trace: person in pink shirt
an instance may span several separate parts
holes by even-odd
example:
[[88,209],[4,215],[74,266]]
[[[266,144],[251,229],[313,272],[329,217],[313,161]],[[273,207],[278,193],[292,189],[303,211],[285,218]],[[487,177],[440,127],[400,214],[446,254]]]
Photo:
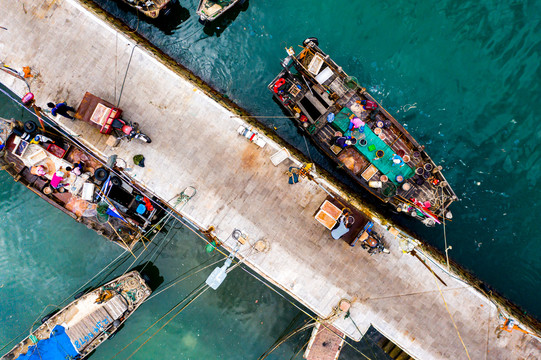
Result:
[[50,184],[52,188],[58,189],[63,184],[61,184],[64,178],[64,172],[59,170],[60,171],[56,171],[53,175]]
[[348,129],[349,130],[359,129],[362,132],[364,130],[364,126],[365,124],[361,119],[357,117],[353,117],[350,121],[350,123]]

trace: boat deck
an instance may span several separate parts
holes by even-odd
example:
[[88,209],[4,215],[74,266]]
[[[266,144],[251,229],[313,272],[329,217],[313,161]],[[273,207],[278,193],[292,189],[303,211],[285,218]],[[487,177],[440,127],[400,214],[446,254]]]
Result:
[[331,325],[319,322],[313,330],[311,338],[303,357],[307,360],[335,360],[339,358],[344,341],[343,334]]
[[[348,75],[313,43],[308,43],[301,52],[292,59],[287,58],[283,64],[285,68],[268,87],[277,98],[295,117],[306,116],[308,121],[304,123],[300,119],[297,124],[304,128],[322,150],[349,170],[350,175],[375,196],[394,205],[397,211],[408,211],[412,217],[432,217],[423,222],[428,225],[433,225],[443,219],[445,213],[451,219],[449,206],[457,197],[441,172],[441,167],[437,167],[424,150],[393,116],[380,106],[375,110],[366,111],[360,103],[364,100],[376,101],[373,97],[358,85],[356,79]],[[327,138],[329,124],[327,124],[328,115],[335,115],[334,121],[330,120],[332,126],[338,131],[336,136],[352,136],[359,140],[366,138],[368,145],[377,145],[375,149],[369,151],[356,145],[360,156],[356,156],[350,151],[344,150],[347,154],[336,157],[337,153],[331,154],[328,148],[332,145]],[[348,130],[349,120],[354,115],[366,123],[365,129],[370,129],[369,134]],[[382,165],[398,155],[401,162],[400,170],[382,169]],[[371,165],[376,166],[379,170],[368,179],[360,174]],[[369,187],[368,180],[387,182],[381,189]],[[377,149],[383,149],[386,157],[380,159],[375,157]],[[280,93],[276,93],[278,80],[286,79],[285,86],[279,87]],[[404,180],[397,180],[397,175],[401,175]],[[417,206],[420,210],[413,209]]]
[[[413,356],[420,359],[465,359],[466,355],[439,292],[436,278],[418,259],[401,251],[398,239],[388,234],[385,240],[392,253],[371,256],[359,246],[351,247],[344,241],[332,239],[328,230],[313,219],[316,211],[328,195],[317,183],[303,179],[298,184],[289,185],[285,170],[296,163],[289,159],[275,167],[269,158],[282,147],[265,138],[268,143],[263,149],[237,133],[242,122],[187,80],[165,66],[140,47],[134,50],[120,105],[126,119],[139,122],[142,130],[154,140],[150,145],[133,141],[112,149],[96,128],[82,121],[58,120],[104,155],[116,154],[128,162],[136,154],[145,154],[146,168],[135,167],[130,173],[133,179],[148,187],[163,199],[170,199],[188,186],[196,186],[197,194],[183,209],[183,214],[202,228],[215,227],[217,236],[225,241],[236,227],[246,234],[249,242],[240,248],[239,257],[246,257],[246,264],[322,317],[327,317],[340,300],[346,298],[352,301],[351,318],[340,317],[332,325],[354,340],[361,337],[351,320],[364,332],[372,325]],[[5,14],[3,25],[10,31],[3,31],[5,62],[16,69],[28,65],[40,76],[30,82],[39,106],[44,107],[48,101],[66,99],[70,105],[78,104],[87,90],[115,104],[115,78],[121,83],[134,44],[73,1],[39,3],[31,0],[21,0],[27,12],[6,2],[0,3],[0,11]],[[442,293],[472,359],[495,359],[538,358],[541,353],[541,344],[531,337],[519,332],[497,334],[500,322],[497,310],[486,298],[431,264],[435,271],[447,284]],[[21,95],[24,90],[15,79],[0,73],[0,80]],[[250,246],[259,240],[267,240],[267,251],[258,252]],[[81,34],[96,41],[81,41]],[[225,244],[230,248],[235,245],[230,238]],[[324,187],[333,188],[323,180],[318,179]],[[119,74],[112,73],[116,60]],[[53,42],[61,44],[57,46],[42,46]],[[269,107],[274,105],[269,97]]]
[[[53,328],[57,325],[63,326],[73,346],[83,358],[119,328],[119,327],[143,302],[150,295],[151,291],[137,272],[133,271],[116,278],[105,285],[83,295],[53,314],[43,319],[41,325],[32,333],[37,340],[49,339]],[[29,346],[34,344],[28,336],[0,359],[7,360],[15,359],[21,354],[27,353]],[[103,289],[108,289],[113,287],[115,288],[110,297],[100,299]]]

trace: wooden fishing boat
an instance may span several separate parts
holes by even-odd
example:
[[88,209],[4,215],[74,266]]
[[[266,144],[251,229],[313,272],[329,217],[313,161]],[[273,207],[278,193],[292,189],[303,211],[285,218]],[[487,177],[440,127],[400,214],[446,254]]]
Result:
[[138,11],[151,18],[156,18],[162,13],[167,11],[167,7],[172,0],[123,0],[121,1],[132,7]]
[[[74,138],[64,132],[52,122],[38,126],[34,121],[28,121],[24,123],[0,118],[0,169],[4,170],[15,179],[47,202],[125,249],[131,249],[164,215],[166,207],[160,200],[122,175],[119,168],[115,166],[116,161],[110,164],[94,155]],[[77,166],[80,171],[74,171]]]
[[[306,133],[316,145],[354,179],[372,194],[381,200],[392,205],[394,210],[406,213],[420,220],[429,227],[453,217],[448,207],[457,197],[441,172],[442,167],[436,165],[425,151],[394,117],[389,114],[364,88],[360,86],[355,78],[347,75],[332,59],[319,48],[317,39],[309,38],[304,42],[302,51],[297,55],[292,48],[287,49],[288,55],[282,63],[283,71],[267,86],[280,104],[286,109],[302,132]],[[350,124],[356,125],[350,130]]]
[[84,359],[101,344],[115,333],[127,319],[151,294],[151,289],[145,281],[137,271],[131,271],[96,289],[81,296],[59,311],[42,319],[42,324],[27,337],[1,358],[3,360],[23,359],[28,360],[76,359]]
[[237,3],[241,4],[246,0],[200,0],[196,13],[200,17],[200,21],[204,23],[214,21]]

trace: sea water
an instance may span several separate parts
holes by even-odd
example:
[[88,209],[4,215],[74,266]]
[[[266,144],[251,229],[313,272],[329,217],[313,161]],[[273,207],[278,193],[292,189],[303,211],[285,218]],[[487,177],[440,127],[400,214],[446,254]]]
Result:
[[[442,1],[438,2],[384,1],[247,1],[216,22],[203,28],[195,14],[197,0],[179,0],[168,19],[147,21],[127,7],[111,1],[94,0],[99,4],[234,101],[255,115],[267,126],[359,192],[364,193],[312,146],[308,146],[289,119],[276,118],[284,115],[266,87],[281,69],[280,62],[286,55],[285,48],[291,46],[298,52],[304,38],[316,36],[322,48],[350,75],[354,76],[423,146],[437,164],[443,166],[443,172],[459,198],[451,207],[454,218],[446,227],[449,256],[537,318],[541,318],[540,294],[541,243],[537,225],[541,212],[539,179],[541,175],[541,126],[537,114],[541,96],[541,1]],[[388,215],[413,230],[425,240],[441,249],[445,249],[442,225],[429,230],[416,221]]]
[[[443,166],[444,174],[461,200],[452,204],[453,220],[445,225],[450,257],[537,318],[541,318],[540,295],[541,243],[536,224],[541,211],[539,191],[541,128],[535,115],[540,99],[541,6],[539,2],[457,1],[428,2],[386,1],[248,1],[206,28],[197,21],[195,0],[178,0],[169,17],[150,22],[117,1],[95,0],[101,5],[221,92],[256,116],[267,126],[357,191],[364,193],[302,137],[273,100],[265,86],[278,74],[285,47],[293,46],[297,52],[304,38],[318,36],[320,45],[350,75],[355,76],[425,148],[436,163]],[[5,174],[0,172],[1,216],[0,317],[4,326],[0,333],[0,343],[29,326],[43,308],[73,291],[118,255],[121,250],[40,200]],[[216,293],[207,292],[145,346],[134,358],[153,358],[166,350],[169,357],[186,359],[256,359],[267,349],[297,315],[299,310],[237,268]],[[153,299],[134,314],[123,331],[107,345],[99,348],[94,358],[110,358],[205,278],[202,274],[196,280]],[[207,258],[200,241],[190,231],[180,229],[155,263],[168,281]],[[415,231],[422,239],[444,250],[443,226],[427,229],[414,221],[388,214],[394,219]],[[275,359],[292,358],[306,339],[286,343]],[[122,80],[125,69],[118,69],[117,78]],[[4,104],[0,116],[6,117]]]
[[[27,335],[33,324],[37,327],[44,316],[72,301],[75,294],[90,287],[94,288],[141,264],[152,262],[146,269],[152,276],[152,280],[161,279],[156,296],[143,304],[127,321],[117,334],[97,349],[91,359],[110,359],[126,347],[116,358],[125,359],[135,352],[133,359],[256,359],[271,347],[280,336],[303,324],[313,316],[306,308],[284,295],[270,289],[241,267],[232,270],[217,290],[208,289],[183,311],[174,316],[184,303],[160,321],[161,317],[202,284],[215,268],[223,265],[226,257],[216,251],[210,254],[205,251],[206,242],[198,234],[175,219],[170,220],[165,227],[168,232],[148,237],[153,243],[146,243],[147,251],[140,246],[133,255],[51,206],[6,173],[0,171],[0,349],[13,339],[17,340],[0,351],[1,356]],[[272,352],[268,359],[282,359],[292,357],[300,351],[309,338],[310,332],[306,330]],[[34,119],[32,115],[11,101],[7,96],[0,94],[0,117],[24,120]],[[169,324],[151,338],[154,333],[169,320]],[[130,342],[149,328],[147,332],[129,346]],[[136,352],[139,346],[150,338],[149,342]]]

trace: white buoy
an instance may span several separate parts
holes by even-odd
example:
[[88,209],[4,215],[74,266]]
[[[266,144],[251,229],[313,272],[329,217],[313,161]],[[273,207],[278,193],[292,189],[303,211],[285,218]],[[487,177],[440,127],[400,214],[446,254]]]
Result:
[[222,284],[225,279],[227,275],[227,270],[229,266],[230,266],[232,262],[232,258],[227,258],[227,259],[222,267],[215,268],[213,271],[206,280],[206,284],[214,290],[215,290]]

